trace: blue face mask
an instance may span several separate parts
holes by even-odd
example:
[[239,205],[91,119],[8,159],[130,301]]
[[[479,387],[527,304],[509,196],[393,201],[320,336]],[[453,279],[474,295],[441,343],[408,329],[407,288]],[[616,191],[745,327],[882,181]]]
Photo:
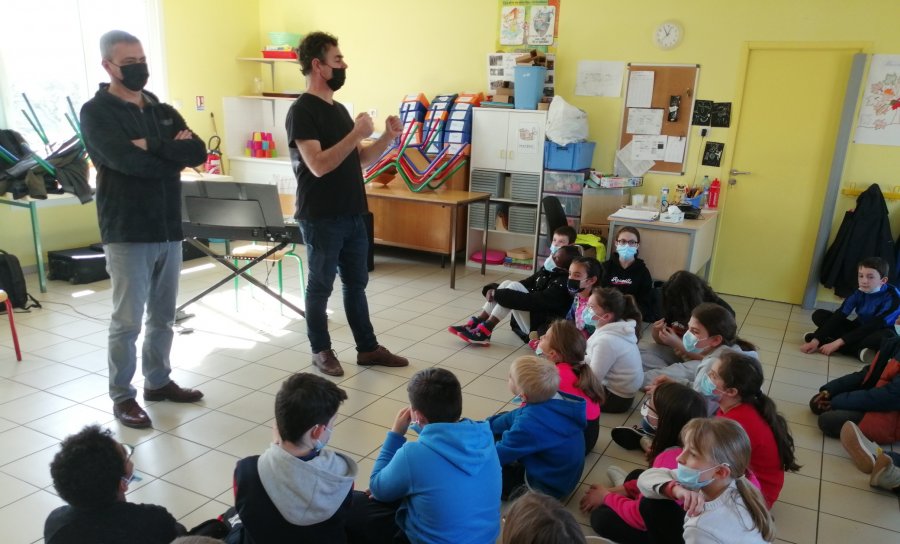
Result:
[[637,247],[634,247],[626,245],[616,245],[616,251],[620,258],[626,260],[631,260],[635,257],[638,250]]
[[701,377],[699,385],[700,390],[698,391],[702,394],[707,397],[713,397],[717,399],[721,397],[720,391],[717,395],[716,387],[715,383],[711,379],[708,374],[704,373]]
[[702,349],[698,347],[699,339],[695,335],[689,331],[686,331],[682,337],[682,341],[684,348],[687,352],[694,353],[698,352]]
[[595,317],[595,315],[589,306],[585,306],[582,312],[582,318],[585,326],[590,326],[596,328],[597,324]]
[[698,490],[710,484],[715,479],[711,478],[707,480],[701,481],[701,475],[706,472],[716,469],[719,465],[703,470],[694,469],[680,463],[678,463],[676,473],[676,478],[679,484],[686,489],[693,490]]
[[412,420],[409,426],[409,429],[412,430],[418,434],[421,435],[423,428],[418,420],[414,420],[413,422]]
[[333,429],[330,427],[326,426],[324,431],[320,436],[320,438],[316,440],[314,444],[314,448],[317,453],[321,451],[327,444],[330,439]]
[[552,255],[545,259],[543,266],[543,268],[549,272],[552,272],[557,268],[555,263],[553,260]]
[[511,401],[511,403],[520,405],[524,403],[524,399],[520,395],[516,395]]
[[539,356],[543,355],[543,351],[540,346],[539,344],[535,349],[535,355]]
[[894,327],[895,331],[898,336],[900,336],[900,325],[896,325],[895,323]]
[[551,244],[549,250],[550,248],[550,253],[551,257],[553,255],[558,251],[561,246],[559,246]]

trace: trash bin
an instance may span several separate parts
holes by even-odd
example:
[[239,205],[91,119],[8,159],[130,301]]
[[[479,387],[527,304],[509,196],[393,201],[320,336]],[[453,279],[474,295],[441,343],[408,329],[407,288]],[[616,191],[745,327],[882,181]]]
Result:
[[515,109],[522,109],[535,110],[542,96],[543,92],[544,82],[546,78],[546,68],[542,66],[516,66],[514,69],[514,95]]

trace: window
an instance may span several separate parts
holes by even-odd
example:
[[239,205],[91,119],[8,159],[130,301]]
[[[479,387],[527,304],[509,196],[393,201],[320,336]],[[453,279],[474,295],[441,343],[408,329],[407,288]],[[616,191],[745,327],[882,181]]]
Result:
[[125,30],[141,40],[149,62],[153,89],[165,100],[165,79],[161,41],[159,0],[31,0],[27,2],[16,2],[14,20],[4,19],[6,23],[0,35],[0,128],[10,128],[21,133],[37,153],[45,154],[44,145],[21,111],[29,110],[21,94],[26,94],[51,144],[64,142],[75,133],[64,116],[69,111],[66,98],[70,96],[77,115],[83,103],[93,96],[99,84],[110,79],[100,64],[99,37],[111,29]]

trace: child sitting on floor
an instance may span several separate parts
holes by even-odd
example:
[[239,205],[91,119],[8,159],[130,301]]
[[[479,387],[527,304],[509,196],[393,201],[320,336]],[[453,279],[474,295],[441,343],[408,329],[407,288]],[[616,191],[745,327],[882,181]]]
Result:
[[512,363],[508,379],[510,391],[526,403],[520,408],[488,418],[493,434],[500,437],[495,446],[503,469],[503,488],[501,496],[504,500],[515,490],[527,483],[528,487],[544,492],[558,499],[566,497],[577,487],[584,464],[584,429],[586,425],[586,410],[584,398],[559,391],[560,378],[556,367],[549,362],[534,356],[522,356]]
[[[871,363],[882,340],[895,336],[894,324],[900,315],[900,291],[895,287],[887,283],[889,266],[883,259],[876,257],[861,260],[858,266],[858,289],[844,301],[838,310],[833,312],[822,309],[813,312],[812,319],[818,328],[814,331],[804,334],[804,342],[799,349],[805,353],[813,353],[817,351],[825,355],[830,355],[836,351],[858,358],[862,363]],[[847,318],[855,311],[857,318],[852,321]]]
[[532,331],[541,334],[553,318],[564,318],[573,298],[566,287],[571,261],[580,255],[580,248],[571,244],[574,239],[574,228],[560,227],[554,234],[551,253],[540,270],[520,282],[505,280],[499,284],[493,283],[484,286],[482,292],[486,300],[481,313],[470,318],[467,324],[447,327],[449,332],[470,343],[486,345],[490,343],[491,332],[501,320],[512,312],[512,328],[524,342],[529,342],[529,335]]

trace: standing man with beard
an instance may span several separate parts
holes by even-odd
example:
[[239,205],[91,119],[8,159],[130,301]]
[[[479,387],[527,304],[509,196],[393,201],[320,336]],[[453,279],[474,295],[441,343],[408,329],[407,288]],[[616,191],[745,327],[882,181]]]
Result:
[[97,211],[113,296],[108,353],[110,396],[114,404],[114,415],[125,427],[144,428],[152,426],[151,419],[135,400],[136,390],[131,384],[136,368],[136,344],[146,307],[146,332],[142,348],[144,401],[196,402],[204,396],[200,391],[181,388],[170,377],[170,360],[182,250],[180,170],[203,163],[206,156],[204,142],[192,133],[176,110],[143,89],[150,75],[140,40],[126,32],[114,30],[102,35],[100,42],[102,65],[110,78],[82,108],[81,119],[84,141],[97,172]]
[[364,219],[368,208],[361,168],[374,162],[401,131],[402,126],[398,117],[388,116],[384,132],[373,145],[362,146],[361,142],[373,133],[373,121],[367,113],[361,113],[353,120],[343,105],[332,98],[345,82],[347,65],[335,37],[323,32],[314,32],[304,38],[298,48],[301,70],[307,81],[307,91],[293,103],[287,116],[286,126],[293,169],[298,182],[296,214],[307,250],[308,285],[306,291],[306,321],[314,366],[327,375],[341,376],[344,372],[332,348],[326,313],[327,302],[332,290],[336,273],[340,272],[345,313],[356,344],[358,365],[407,366],[409,360],[393,354],[378,343],[370,320],[365,290],[368,280],[367,258],[369,241]]

